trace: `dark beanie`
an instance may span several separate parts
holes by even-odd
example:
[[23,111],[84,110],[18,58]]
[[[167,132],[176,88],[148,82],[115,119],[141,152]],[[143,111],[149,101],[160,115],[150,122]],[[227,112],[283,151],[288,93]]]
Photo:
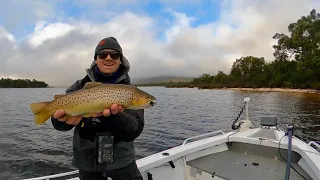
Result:
[[122,49],[120,45],[116,39],[117,38],[112,37],[108,37],[103,39],[98,43],[98,44],[95,49],[95,52],[94,59],[96,59],[96,56],[98,52],[104,49],[112,49],[117,51],[121,53],[122,55]]

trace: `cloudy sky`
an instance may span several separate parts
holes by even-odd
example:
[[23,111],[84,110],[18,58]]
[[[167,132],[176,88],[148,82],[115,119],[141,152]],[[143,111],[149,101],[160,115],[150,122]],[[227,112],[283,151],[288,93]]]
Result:
[[85,69],[89,67],[92,61],[95,45],[104,37],[113,36],[117,38],[131,64],[130,76],[134,78],[164,75],[189,76],[198,76],[204,73],[216,73],[219,69],[229,73],[232,64],[236,58],[249,55],[262,56],[269,60],[273,59],[273,51],[272,46],[275,42],[271,37],[278,32],[287,33],[288,24],[309,13],[312,8],[320,11],[320,0],[187,0],[154,0],[150,1],[144,0],[79,0],[75,1],[65,0],[9,0],[1,2],[0,11],[0,77],[23,78],[42,80],[53,86],[66,86],[85,75]]

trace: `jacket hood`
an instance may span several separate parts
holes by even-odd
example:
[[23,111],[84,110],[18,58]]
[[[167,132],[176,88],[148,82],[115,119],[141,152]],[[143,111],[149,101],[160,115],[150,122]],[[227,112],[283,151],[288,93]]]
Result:
[[[130,70],[130,66],[129,62],[126,58],[126,57],[123,56],[122,61],[119,68],[123,67],[123,69],[115,83],[117,83],[125,79],[127,79],[130,83],[130,78],[128,74],[128,73]],[[96,63],[94,59],[90,66],[90,68],[86,69],[87,74],[88,76],[91,80],[92,81],[96,81],[95,77],[94,79],[93,71],[93,67],[96,66]]]

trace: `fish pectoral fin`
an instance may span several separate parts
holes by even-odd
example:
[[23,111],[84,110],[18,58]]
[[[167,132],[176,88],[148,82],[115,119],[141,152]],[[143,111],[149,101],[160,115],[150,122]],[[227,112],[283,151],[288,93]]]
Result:
[[56,94],[58,95],[54,95],[54,98],[55,100],[62,97],[66,96],[66,94]]
[[71,117],[71,115],[65,114],[59,118],[57,119],[65,121],[66,120],[70,117]]
[[100,82],[88,82],[84,85],[83,89],[88,89],[99,86],[103,83]]

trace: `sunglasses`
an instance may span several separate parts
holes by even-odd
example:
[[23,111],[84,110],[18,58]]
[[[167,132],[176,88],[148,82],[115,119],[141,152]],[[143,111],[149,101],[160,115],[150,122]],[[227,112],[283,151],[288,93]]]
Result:
[[113,60],[117,60],[121,57],[121,53],[115,51],[109,52],[103,51],[98,53],[97,52],[97,56],[101,59],[106,59],[108,56],[109,54],[110,56]]

